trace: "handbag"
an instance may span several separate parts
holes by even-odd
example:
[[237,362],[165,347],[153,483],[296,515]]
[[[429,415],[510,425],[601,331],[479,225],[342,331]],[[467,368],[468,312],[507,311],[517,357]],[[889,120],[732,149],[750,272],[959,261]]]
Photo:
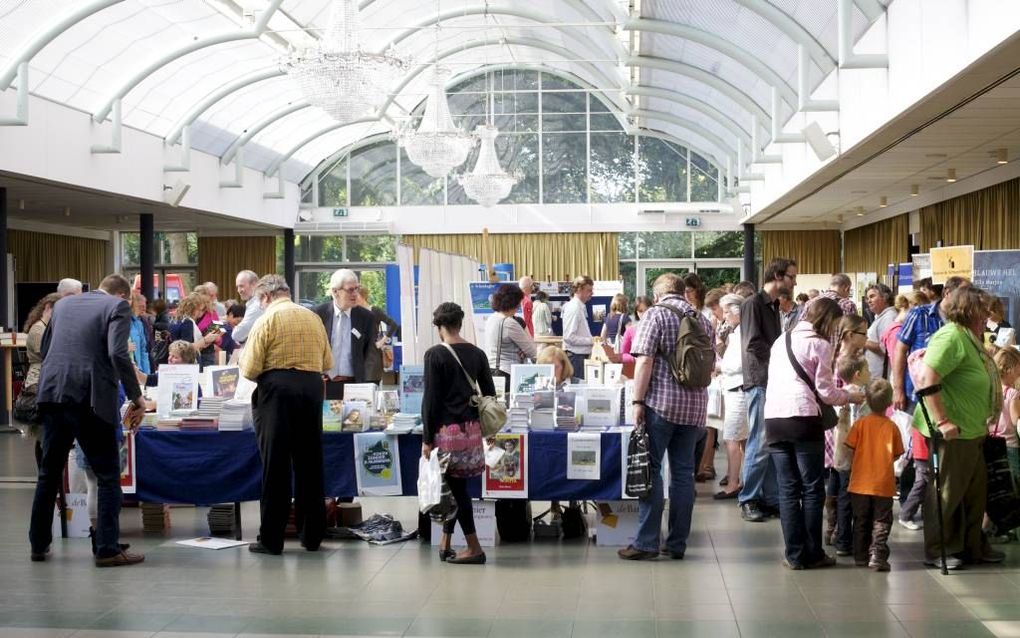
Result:
[[483,395],[477,381],[470,376],[452,347],[444,342],[444,345],[452,355],[462,370],[470,385],[474,388],[475,394],[471,399],[470,404],[478,410],[483,438],[490,438],[499,432],[507,422],[507,410],[505,406],[497,397]]
[[639,498],[646,498],[652,493],[652,480],[650,467],[648,434],[644,427],[639,426],[634,429],[629,440],[627,454],[627,473],[625,479],[625,492],[627,496]]
[[30,424],[37,424],[41,423],[41,418],[39,414],[37,400],[37,392],[38,388],[37,383],[22,389],[14,403],[13,408],[13,414],[14,418],[22,422]]
[[787,353],[792,366],[797,374],[812,391],[815,396],[824,429],[827,430],[836,426],[839,420],[837,413],[834,407],[825,403],[820,396],[813,381],[796,359],[792,350],[792,332],[787,332],[785,337]]

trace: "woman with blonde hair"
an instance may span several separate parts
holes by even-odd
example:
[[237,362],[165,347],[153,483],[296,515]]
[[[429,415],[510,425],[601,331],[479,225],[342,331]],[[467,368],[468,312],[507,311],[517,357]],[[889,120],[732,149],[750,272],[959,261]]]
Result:
[[629,312],[629,301],[625,294],[620,293],[615,295],[610,305],[609,312],[604,321],[601,333],[601,337],[604,342],[618,351],[617,346],[630,320]]
[[201,354],[204,350],[214,345],[220,335],[218,331],[211,331],[204,335],[198,325],[199,320],[203,318],[206,313],[209,299],[207,295],[197,292],[185,296],[177,306],[175,318],[170,324],[169,329],[171,341],[183,340],[191,343],[197,352]]
[[566,353],[560,348],[553,346],[548,346],[539,351],[536,360],[536,364],[552,364],[554,367],[554,371],[557,387],[560,387],[570,382],[574,376],[574,369]]

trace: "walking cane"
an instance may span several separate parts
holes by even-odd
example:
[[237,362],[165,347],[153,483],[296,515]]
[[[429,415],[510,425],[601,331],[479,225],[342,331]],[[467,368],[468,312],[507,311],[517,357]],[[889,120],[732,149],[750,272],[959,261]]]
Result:
[[945,543],[943,517],[942,496],[940,481],[940,455],[938,447],[939,440],[943,438],[940,431],[932,421],[925,404],[924,398],[937,393],[941,390],[941,384],[935,384],[922,389],[915,390],[924,419],[930,434],[931,442],[929,452],[929,457],[936,494],[936,505],[941,563],[941,571],[942,575],[948,575],[947,559]]

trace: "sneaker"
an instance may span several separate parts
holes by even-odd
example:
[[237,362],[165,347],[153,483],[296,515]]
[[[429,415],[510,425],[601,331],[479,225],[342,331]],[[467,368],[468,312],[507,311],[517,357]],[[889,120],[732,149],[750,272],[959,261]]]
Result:
[[852,550],[842,549],[837,549],[835,553],[837,555],[835,556],[844,557],[850,556],[853,554]]
[[740,505],[741,516],[744,521],[751,522],[763,522],[767,519],[765,515],[755,502],[747,502]]
[[785,558],[781,561],[783,566],[790,570],[797,571],[803,570],[804,566],[796,563],[792,563]]
[[[948,556],[946,560],[946,569],[951,571],[961,569],[963,566],[963,561],[960,559],[953,556]],[[936,558],[932,559],[924,559],[924,566],[933,567],[941,569],[942,565],[941,558]]]
[[101,557],[97,556],[94,560],[97,567],[107,567],[128,566],[140,563],[144,561],[144,555],[131,553],[122,550],[118,553],[107,557]]
[[805,566],[809,569],[823,568],[835,566],[837,562],[835,558],[831,556],[823,554],[823,557]]
[[625,560],[650,560],[658,557],[658,552],[649,552],[638,549],[631,545],[623,549],[618,550],[618,557]]
[[885,560],[881,560],[872,558],[867,565],[871,570],[878,572],[887,572],[891,570],[889,563]]
[[976,562],[981,563],[987,563],[991,564],[1000,563],[1004,561],[1006,557],[1006,553],[997,550],[988,549],[984,553]]
[[900,518],[897,518],[897,522],[903,527],[909,530],[913,531],[917,531],[923,529],[923,525],[916,522],[912,520],[904,520]]

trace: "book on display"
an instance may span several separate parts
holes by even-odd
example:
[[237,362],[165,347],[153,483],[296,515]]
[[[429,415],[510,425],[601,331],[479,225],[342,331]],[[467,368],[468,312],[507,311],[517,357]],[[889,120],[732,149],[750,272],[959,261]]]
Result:
[[230,399],[223,403],[218,422],[220,431],[235,431],[252,430],[254,426],[250,402],[236,399]]
[[576,431],[578,428],[578,422],[576,416],[576,403],[577,393],[569,386],[567,387],[571,389],[564,389],[556,391],[556,429],[562,431]]
[[511,401],[525,395],[531,395],[539,391],[555,389],[555,374],[553,365],[533,364],[511,365]]
[[322,401],[322,423],[324,432],[339,432],[342,430],[343,418],[343,410],[344,402],[337,400],[327,400]]
[[235,366],[210,366],[205,370],[209,374],[211,395],[215,397],[226,399],[234,398],[240,378],[239,368]]
[[424,365],[402,365],[400,372],[400,412],[408,414],[420,414],[424,390]]
[[620,413],[620,398],[621,390],[620,386],[578,386],[579,391],[583,397],[582,404],[582,415],[580,421],[583,429],[599,429],[618,425]]
[[362,432],[367,431],[369,415],[368,406],[365,401],[343,401],[343,410],[342,431],[347,432]]
[[530,423],[531,429],[540,430],[554,430],[556,420],[555,405],[555,390],[543,390],[535,392],[532,396],[532,409],[530,415]]

